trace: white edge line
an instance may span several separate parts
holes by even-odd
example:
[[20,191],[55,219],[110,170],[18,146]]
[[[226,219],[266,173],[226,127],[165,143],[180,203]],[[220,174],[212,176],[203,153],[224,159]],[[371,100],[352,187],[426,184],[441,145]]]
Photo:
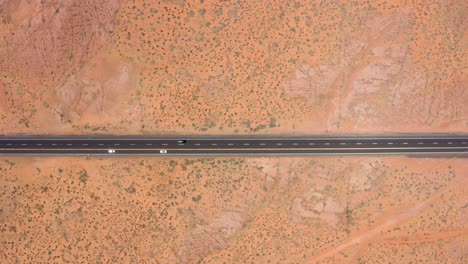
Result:
[[410,155],[420,156],[449,154],[452,155],[463,155],[458,157],[466,158],[463,156],[468,156],[468,152],[423,152],[425,153],[417,152],[402,152],[380,153],[284,153],[278,154],[272,153],[258,154],[252,153],[238,154],[234,153],[212,154],[181,154],[169,153],[162,154],[158,153],[144,154],[134,154],[116,153],[118,152],[110,154],[108,153],[82,154],[55,154],[33,153],[26,153],[22,154],[18,153],[13,154],[9,153],[0,153],[0,155],[5,157],[10,156],[44,156],[42,157],[51,156],[73,156],[88,157],[92,156],[97,157],[112,157],[118,156],[122,157],[143,156],[167,157],[174,156],[236,156],[240,157],[245,156],[276,156],[280,157],[295,156],[354,156],[366,155],[364,156],[372,155],[376,156],[383,155],[401,155],[405,156]]

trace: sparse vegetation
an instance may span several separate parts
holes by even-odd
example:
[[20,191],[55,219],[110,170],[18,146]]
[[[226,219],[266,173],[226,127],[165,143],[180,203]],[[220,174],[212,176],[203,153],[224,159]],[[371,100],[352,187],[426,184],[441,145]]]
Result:
[[[462,1],[283,1],[198,1],[175,0],[153,1],[20,1],[10,0],[0,3],[0,126],[3,134],[184,134],[350,133],[435,131],[440,132],[466,131],[468,92],[466,88],[466,4]],[[59,262],[212,263],[311,263],[318,259],[325,263],[374,262],[466,263],[464,248],[466,196],[458,178],[466,167],[464,160],[425,159],[417,160],[402,157],[226,158],[190,158],[184,159],[60,157],[36,159],[9,157],[0,160],[0,258],[2,263]]]
[[[110,241],[127,252],[135,252],[143,246],[133,239],[141,235],[159,238],[149,242],[155,250],[152,257],[163,257],[174,248],[178,249],[178,260],[188,261],[224,259],[229,262],[250,259],[254,262],[302,260],[308,261],[329,251],[333,258],[349,259],[357,254],[352,246],[353,239],[361,239],[361,245],[366,243],[368,233],[374,245],[360,248],[362,261],[392,257],[395,250],[412,259],[431,250],[441,252],[438,257],[444,260],[447,253],[446,243],[437,242],[435,249],[430,243],[423,247],[412,247],[416,251],[408,253],[403,245],[413,236],[421,236],[447,239],[446,235],[433,230],[459,230],[459,223],[456,218],[464,204],[459,187],[452,184],[461,163],[456,160],[422,160],[417,164],[407,158],[329,158],[256,159],[226,158],[146,159],[104,159],[84,160],[77,158],[64,158],[59,168],[48,165],[47,160],[36,162],[30,175],[21,169],[29,166],[28,160],[17,158],[0,161],[0,181],[4,191],[2,213],[8,212],[6,227],[15,226],[0,231],[7,240],[18,236],[18,230],[30,231],[25,236],[33,236],[44,243],[32,243],[27,252],[17,246],[18,254],[23,256],[78,238],[88,242],[91,255],[95,246]],[[66,236],[55,226],[80,225],[79,231],[69,229]],[[128,236],[129,229],[137,233],[129,238],[134,243],[130,248],[125,240],[116,239]],[[390,221],[391,225],[374,234],[385,221]],[[111,255],[116,254],[113,247],[100,252]],[[334,252],[338,244],[346,246],[342,251]],[[229,246],[219,246],[218,241],[229,241]],[[14,211],[10,201],[16,201]],[[415,211],[414,215],[400,214]],[[138,254],[137,260],[146,258]],[[51,214],[57,221],[50,221]],[[35,204],[28,205],[32,198]],[[424,205],[431,198],[431,203]]]

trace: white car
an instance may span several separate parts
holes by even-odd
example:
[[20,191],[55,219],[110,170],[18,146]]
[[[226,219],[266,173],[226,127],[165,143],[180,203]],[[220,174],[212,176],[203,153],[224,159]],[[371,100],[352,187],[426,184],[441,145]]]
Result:
[[111,154],[115,153],[115,149],[110,149],[109,148],[108,153]]
[[163,149],[161,151],[160,149],[160,154],[166,154],[167,152],[167,150]]

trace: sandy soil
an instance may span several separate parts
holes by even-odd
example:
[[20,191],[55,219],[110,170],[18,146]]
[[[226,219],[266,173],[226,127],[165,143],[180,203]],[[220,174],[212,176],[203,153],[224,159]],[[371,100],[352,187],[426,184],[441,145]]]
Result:
[[77,1],[1,0],[0,8],[0,133],[5,134],[175,134],[250,134],[283,133],[293,134],[332,133],[466,132],[468,124],[468,96],[466,28],[467,1],[373,1],[366,3],[347,1],[149,1]]
[[0,162],[0,242],[2,263],[47,262],[59,261],[110,262],[209,263],[374,263],[383,262],[466,263],[467,235],[466,189],[468,178],[468,165],[465,159],[418,159],[399,157],[324,157],[320,158],[219,158],[186,159],[130,158],[125,159],[55,158],[3,158]]
[[[468,132],[467,17],[468,2],[450,0],[374,1],[247,1],[175,0],[151,1],[106,0],[0,0],[0,135],[29,134],[332,134],[337,133]],[[162,159],[152,158],[34,158],[0,157],[0,263],[46,262],[191,263],[467,263],[467,161],[461,158],[444,159],[391,157],[243,158]]]

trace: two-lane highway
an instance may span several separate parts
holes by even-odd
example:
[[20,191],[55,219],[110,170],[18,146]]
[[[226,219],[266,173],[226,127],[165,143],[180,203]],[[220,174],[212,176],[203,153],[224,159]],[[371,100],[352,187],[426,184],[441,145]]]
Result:
[[0,137],[0,155],[290,155],[294,155],[365,154],[406,154],[410,155],[417,154],[454,154],[468,156],[468,135],[441,135],[437,136],[427,135],[399,135],[397,136],[320,136],[286,137],[192,137],[188,136],[170,137],[83,137],[76,136],[62,137]]

